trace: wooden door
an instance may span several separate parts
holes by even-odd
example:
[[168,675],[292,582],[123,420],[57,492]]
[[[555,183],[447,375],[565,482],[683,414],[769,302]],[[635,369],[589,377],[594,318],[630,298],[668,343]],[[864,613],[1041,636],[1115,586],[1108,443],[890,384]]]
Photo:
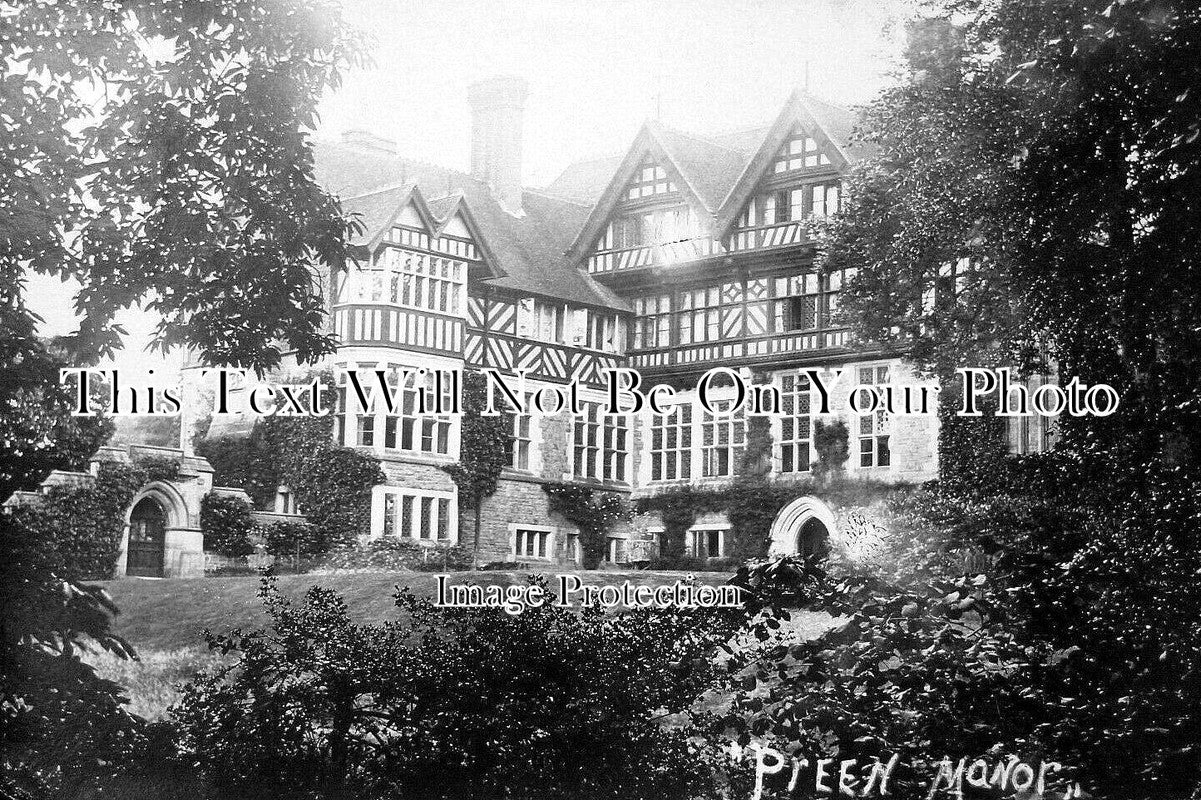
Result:
[[161,577],[163,573],[165,528],[165,515],[160,505],[152,499],[148,497],[140,501],[131,513],[126,571],[126,575]]

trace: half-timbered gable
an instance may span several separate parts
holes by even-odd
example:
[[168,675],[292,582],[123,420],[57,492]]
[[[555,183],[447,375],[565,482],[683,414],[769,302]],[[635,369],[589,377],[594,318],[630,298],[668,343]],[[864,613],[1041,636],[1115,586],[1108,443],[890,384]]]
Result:
[[723,194],[723,185],[743,162],[743,155],[727,147],[649,122],[643,128],[573,243],[572,254],[597,279],[610,283],[613,277],[719,255],[721,249],[713,234],[712,221]]
[[732,252],[794,246],[811,241],[814,221],[837,213],[841,200],[841,178],[855,158],[844,143],[852,124],[848,113],[800,93],[793,93],[726,198],[715,224],[724,236],[727,249]]

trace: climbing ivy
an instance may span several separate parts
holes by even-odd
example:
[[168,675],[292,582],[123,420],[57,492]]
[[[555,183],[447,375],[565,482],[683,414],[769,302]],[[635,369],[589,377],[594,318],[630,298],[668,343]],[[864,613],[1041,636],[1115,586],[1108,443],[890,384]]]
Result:
[[[386,481],[378,459],[369,453],[335,444],[333,431],[334,416],[272,416],[260,420],[249,436],[208,438],[199,443],[197,450],[214,467],[216,484],[244,488],[259,509],[268,509],[273,502],[278,486],[285,485],[292,491],[302,512],[318,529],[320,538],[330,544],[349,541],[370,530],[371,488]],[[334,385],[332,374],[322,372],[319,376],[327,389],[321,405],[334,408]],[[306,382],[318,376],[306,376]]]
[[200,523],[203,532],[204,550],[234,558],[247,555],[254,552],[255,548],[249,537],[254,523],[251,506],[239,496],[210,494],[203,498],[201,504]]
[[820,483],[826,483],[842,472],[849,457],[849,432],[845,422],[838,419],[828,422],[816,419],[814,429],[814,447],[817,453],[817,458],[812,470],[815,479]]
[[621,495],[610,492],[601,492],[594,494],[593,488],[573,483],[543,483],[543,489],[548,496],[550,510],[559,514],[577,526],[580,532],[580,543],[582,566],[586,569],[595,569],[603,559],[607,542],[608,533],[620,522],[629,520],[632,514],[629,504]]
[[702,489],[686,486],[637,499],[635,507],[638,514],[659,513],[664,528],[660,541],[660,555],[664,560],[683,558],[686,533],[701,515],[707,513],[724,513],[729,521],[731,538],[730,557],[742,560],[761,557],[766,554],[771,525],[781,509],[796,498],[818,492],[828,500],[846,505],[866,504],[890,490],[889,486],[872,481],[846,480],[823,484],[820,489],[815,479],[773,482],[756,476],[741,476],[727,486],[713,489]]
[[462,394],[463,412],[461,419],[459,461],[444,468],[458,487],[458,499],[461,517],[464,510],[471,510],[474,522],[473,555],[478,558],[481,524],[481,507],[484,500],[496,492],[502,471],[510,462],[512,442],[513,416],[505,412],[496,416],[482,416],[487,400],[487,383],[482,373],[473,370],[464,373]]
[[102,462],[95,478],[75,484],[50,487],[36,505],[21,507],[14,511],[13,520],[27,539],[35,542],[57,563],[62,574],[78,580],[99,580],[111,578],[115,569],[125,528],[125,514],[136,493],[151,481],[172,481],[178,476],[178,463],[167,459],[147,458],[132,463]]

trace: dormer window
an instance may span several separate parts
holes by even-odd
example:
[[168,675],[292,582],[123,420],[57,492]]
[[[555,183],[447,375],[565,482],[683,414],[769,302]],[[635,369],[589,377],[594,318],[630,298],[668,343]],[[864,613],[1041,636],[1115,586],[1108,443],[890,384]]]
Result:
[[665,168],[656,164],[653,160],[647,159],[636,173],[627,190],[627,199],[632,200],[677,191],[676,184],[668,178]]
[[831,162],[827,155],[821,151],[816,140],[802,131],[797,130],[790,137],[781,147],[777,154],[773,170],[776,174],[803,169],[812,169],[822,166],[829,166]]

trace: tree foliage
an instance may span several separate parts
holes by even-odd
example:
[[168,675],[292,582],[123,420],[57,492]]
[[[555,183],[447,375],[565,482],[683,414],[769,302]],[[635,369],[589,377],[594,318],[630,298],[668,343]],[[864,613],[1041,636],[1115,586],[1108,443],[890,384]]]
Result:
[[1201,276],[1195,255],[1201,236],[1201,130],[1194,109],[1201,71],[1201,10],[1186,2],[1076,0],[1052,9],[1038,0],[962,1],[935,4],[946,13],[913,25],[903,78],[867,108],[859,135],[877,153],[854,174],[848,207],[832,227],[824,252],[827,266],[859,266],[842,306],[863,337],[906,345],[919,364],[946,378],[956,366],[1036,366],[1054,361],[1061,375],[1110,384],[1121,392],[1123,413],[1101,420],[1062,419],[1063,433],[1141,463],[1164,457],[1195,468],[1201,460],[1197,375],[1201,341],[1194,320],[1201,309]]
[[332,342],[323,331],[323,287],[330,271],[348,263],[347,225],[337,201],[315,183],[310,138],[322,89],[337,85],[339,71],[359,61],[358,41],[341,20],[337,4],[310,0],[184,4],[146,0],[129,4],[22,2],[3,16],[0,57],[13,67],[2,82],[4,157],[0,191],[8,200],[1,212],[3,291],[14,301],[3,313],[28,318],[21,300],[21,270],[79,280],[76,306],[82,325],[68,343],[73,355],[88,360],[119,345],[121,332],[111,324],[117,311],[142,301],[162,318],[156,341],[160,346],[189,345],[209,362],[264,368],[277,364],[283,345],[295,350],[303,362],[330,351]]

